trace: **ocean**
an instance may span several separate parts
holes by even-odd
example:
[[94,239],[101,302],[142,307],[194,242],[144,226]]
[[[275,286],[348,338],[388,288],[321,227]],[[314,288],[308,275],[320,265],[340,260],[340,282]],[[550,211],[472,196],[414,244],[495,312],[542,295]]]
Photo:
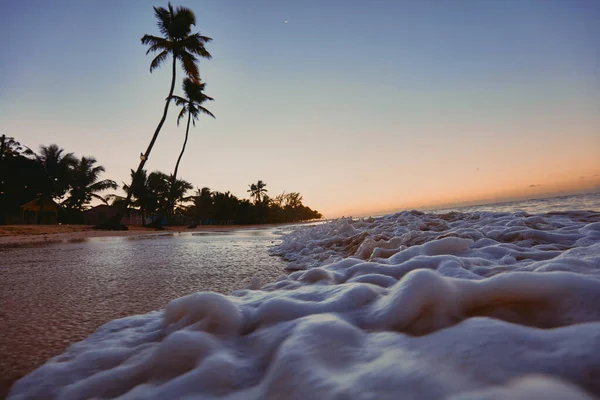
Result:
[[587,210],[600,211],[600,192],[572,195],[568,195],[537,199],[522,200],[516,201],[493,203],[483,205],[436,209],[427,212],[443,213],[452,211],[469,212],[487,211],[494,212],[510,212],[523,211],[532,214],[540,213],[557,212],[569,210]]

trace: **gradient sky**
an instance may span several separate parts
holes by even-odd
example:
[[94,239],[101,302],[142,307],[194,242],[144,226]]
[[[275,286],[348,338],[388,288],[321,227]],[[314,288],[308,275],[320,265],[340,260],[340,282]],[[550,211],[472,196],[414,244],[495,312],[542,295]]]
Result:
[[[215,39],[207,48],[215,58],[200,63],[202,77],[207,83],[206,93],[217,100],[208,106],[218,119],[201,118],[192,135],[180,169],[180,176],[199,187],[204,186],[246,197],[247,185],[261,178],[272,196],[284,190],[302,192],[306,203],[329,217],[464,202],[600,188],[600,0],[471,0],[467,1],[337,0],[210,0],[174,2],[195,10],[198,31]],[[135,168],[161,116],[170,81],[170,67],[149,74],[150,59],[139,40],[144,33],[158,34],[151,5],[167,5],[162,1],[12,1],[0,0],[0,131],[33,148],[53,142],[78,155],[94,155],[107,170],[105,176],[119,182],[128,180],[130,168]],[[183,140],[184,128],[176,126],[177,109],[173,106],[146,167],[171,173]],[[181,93],[181,73],[175,90]]]

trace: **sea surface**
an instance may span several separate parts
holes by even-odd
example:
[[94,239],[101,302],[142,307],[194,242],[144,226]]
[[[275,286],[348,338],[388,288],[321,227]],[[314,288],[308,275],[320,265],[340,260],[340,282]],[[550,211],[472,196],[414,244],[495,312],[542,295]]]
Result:
[[600,211],[600,192],[574,195],[568,195],[548,198],[524,200],[486,204],[482,205],[460,207],[437,209],[426,212],[443,213],[454,211],[467,212],[491,211],[492,212],[510,212],[523,211],[532,214],[555,212],[583,210]]

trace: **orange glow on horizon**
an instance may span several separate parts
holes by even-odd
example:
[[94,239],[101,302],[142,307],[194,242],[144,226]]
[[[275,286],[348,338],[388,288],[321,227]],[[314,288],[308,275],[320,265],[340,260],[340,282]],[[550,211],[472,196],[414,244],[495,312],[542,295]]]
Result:
[[368,204],[364,206],[349,207],[329,213],[324,212],[325,218],[335,218],[343,216],[363,216],[384,215],[401,211],[415,209],[423,210],[459,207],[473,205],[497,203],[507,201],[513,201],[591,192],[600,191],[600,177],[597,173],[596,176],[586,177],[577,181],[568,181],[536,184],[532,187],[516,189],[514,187],[496,188],[490,191],[488,187],[470,190],[458,190],[446,196],[439,193],[435,195],[427,197],[414,196],[409,199],[395,203],[389,202],[382,202],[378,204]]

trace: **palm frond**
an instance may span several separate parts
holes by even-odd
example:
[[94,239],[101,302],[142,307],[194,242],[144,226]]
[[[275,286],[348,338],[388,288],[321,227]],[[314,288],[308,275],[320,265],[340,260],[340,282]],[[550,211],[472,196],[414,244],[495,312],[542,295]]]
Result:
[[117,189],[118,187],[117,183],[115,181],[108,179],[104,179],[106,180],[98,181],[88,187],[92,191],[100,191],[108,189]]
[[201,106],[197,106],[198,111],[200,111],[202,113],[209,115],[214,118],[216,119],[216,118],[210,111],[205,108]]
[[158,20],[158,26],[164,36],[173,39],[181,39],[189,35],[191,31],[191,26],[195,24],[195,15],[190,9],[183,7],[178,7],[175,10],[169,2],[168,10],[161,11],[160,16],[155,11],[155,14]]
[[186,51],[182,51],[180,54],[180,58],[182,66],[184,70],[188,76],[195,80],[199,80],[199,71],[197,65],[196,66],[197,59],[194,55]]
[[61,162],[65,165],[72,166],[77,162],[77,160],[75,156],[74,153],[68,153],[62,158]]
[[30,156],[38,160],[39,161],[40,159],[38,155],[30,148],[28,146],[24,146],[26,150],[24,150],[23,154]]
[[159,67],[165,60],[169,54],[168,50],[164,50],[155,57],[152,61],[150,67],[150,72]]
[[168,4],[168,9],[161,7],[153,7],[154,9],[155,15],[157,19],[157,25],[161,33],[166,37],[170,36],[169,28],[172,24],[173,20],[173,9],[171,3]]
[[174,95],[170,98],[174,100],[176,105],[179,106],[183,106],[187,105],[189,101],[186,99],[179,96]]
[[200,103],[204,103],[206,101],[214,101],[214,98],[213,98],[202,93],[202,97],[200,101],[198,102]]
[[207,51],[204,45],[212,40],[212,38],[205,36],[200,35],[199,33],[195,33],[186,37],[179,42],[179,46],[187,51],[206,59],[211,59],[212,55]]
[[193,98],[195,94],[200,83],[199,82],[194,80],[189,77],[187,77],[183,79],[182,87],[186,97],[189,99]]
[[180,121],[185,115],[187,110],[185,109],[188,107],[183,107],[180,112],[177,119],[177,125],[181,124],[180,123]]
[[110,195],[103,197],[103,196],[93,193],[91,195],[92,198],[95,198],[102,201],[105,205],[109,205],[108,200],[109,200],[109,196],[112,196]]
[[159,50],[169,50],[171,46],[171,42],[163,38],[151,35],[145,34],[141,39],[142,44],[150,46],[145,54],[149,54],[151,52],[155,52]]
[[183,87],[185,95],[189,102],[191,103],[195,102],[201,92],[199,84],[200,81],[197,81],[190,77],[186,77],[184,81]]
[[183,6],[179,6],[174,12],[175,17],[176,21],[175,20],[176,24],[184,26],[191,26],[196,24],[196,20],[195,15],[192,10],[188,8]]

